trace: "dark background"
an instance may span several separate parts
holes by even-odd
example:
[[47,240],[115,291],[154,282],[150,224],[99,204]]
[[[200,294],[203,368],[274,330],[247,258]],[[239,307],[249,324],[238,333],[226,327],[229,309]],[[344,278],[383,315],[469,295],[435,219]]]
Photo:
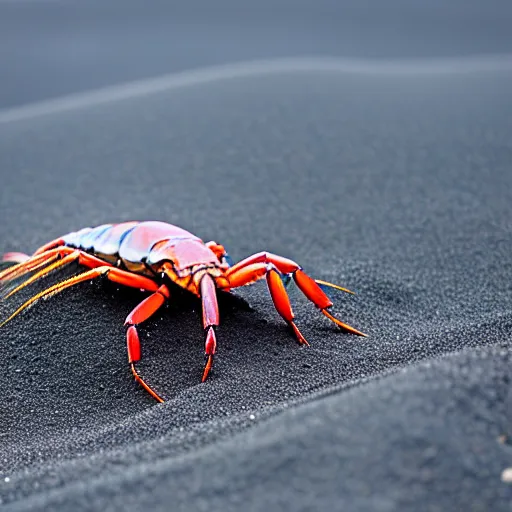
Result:
[[[161,4],[0,1],[0,251],[32,251],[50,239],[84,226],[135,219],[161,219],[226,244],[235,260],[264,249],[296,259],[311,274],[358,291],[356,297],[335,295],[335,314],[370,335],[363,339],[339,332],[291,287],[290,293],[299,325],[312,347],[299,347],[274,310],[263,282],[237,292],[237,299],[222,298],[218,356],[211,379],[200,385],[204,344],[198,302],[179,292],[142,330],[142,374],[167,400],[159,405],[134,383],[126,363],[124,317],[146,295],[103,282],[85,283],[37,305],[0,329],[0,500],[6,510],[456,510],[510,510],[512,485],[502,481],[503,470],[512,466],[511,334],[512,330],[512,112],[511,9],[508,2],[276,2],[247,7],[232,3]],[[80,269],[71,267],[0,303],[2,320],[32,294]],[[264,60],[251,74],[236,66],[197,77],[192,70],[253,59]],[[272,59],[307,56],[300,66],[278,68]],[[143,90],[121,84],[144,78]],[[64,104],[59,98],[76,92],[82,95]],[[180,86],[172,73],[188,71]],[[114,86],[106,95],[93,92],[103,86]]]
[[510,3],[506,0],[454,0],[450,1],[394,0],[389,1],[369,0],[264,0],[251,3],[232,0],[174,2],[154,1],[149,9],[146,2],[129,0],[120,2],[87,1],[5,0],[0,3],[0,69],[2,77],[0,92],[0,107],[8,107],[108,85],[189,69],[246,60],[308,55],[383,59],[390,58],[451,57],[486,54],[505,54],[512,51],[510,29],[512,18]]

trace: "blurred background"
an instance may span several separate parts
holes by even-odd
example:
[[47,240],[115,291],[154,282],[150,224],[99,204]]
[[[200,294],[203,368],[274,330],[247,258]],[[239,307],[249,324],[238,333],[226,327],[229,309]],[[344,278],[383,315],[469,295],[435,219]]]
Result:
[[80,1],[50,0],[0,0],[0,109],[7,108],[107,86],[196,68],[249,60],[299,56],[322,56],[383,59],[451,57],[512,52],[512,3],[507,0],[314,0],[261,0],[250,2],[231,0],[200,0],[173,2],[120,0],[109,2],[98,0]]

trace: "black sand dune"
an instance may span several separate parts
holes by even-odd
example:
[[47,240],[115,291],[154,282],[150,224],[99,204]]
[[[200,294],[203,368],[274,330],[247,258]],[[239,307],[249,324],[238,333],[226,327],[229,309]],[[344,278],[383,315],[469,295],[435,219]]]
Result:
[[[133,219],[160,219],[183,226],[204,238],[223,242],[236,260],[263,248],[296,259],[311,274],[358,291],[356,296],[336,295],[336,315],[370,335],[363,339],[339,332],[293,289],[291,293],[298,323],[312,347],[299,347],[273,309],[264,283],[237,292],[238,300],[223,299],[218,355],[212,379],[200,385],[203,342],[198,303],[181,295],[144,327],[142,373],[168,400],[159,406],[132,381],[126,362],[123,320],[143,294],[100,282],[84,284],[35,306],[0,330],[1,382],[0,498],[7,510],[75,509],[188,510],[510,510],[512,485],[502,481],[502,470],[512,466],[512,385],[510,381],[512,322],[512,72],[508,70],[454,72],[358,74],[343,70],[285,73],[222,80],[0,125],[0,164],[2,184],[0,250],[32,250],[52,238],[83,226]],[[67,274],[63,272],[1,304],[2,318],[37,289]]]

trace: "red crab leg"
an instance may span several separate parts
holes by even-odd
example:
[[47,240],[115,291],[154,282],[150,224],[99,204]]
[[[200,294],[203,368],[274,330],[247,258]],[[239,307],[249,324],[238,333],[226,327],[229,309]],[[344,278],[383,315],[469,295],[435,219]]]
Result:
[[228,277],[231,288],[241,287],[256,281],[266,275],[268,287],[275,307],[282,318],[291,326],[298,341],[302,344],[308,345],[307,341],[299,330],[294,321],[295,317],[291,306],[289,298],[280,276],[273,265],[269,263],[252,263],[245,266],[239,267],[233,272],[228,273]]
[[297,263],[281,256],[266,252],[262,252],[251,256],[237,263],[226,272],[226,277],[231,281],[233,275],[245,268],[257,263],[273,264],[281,274],[292,274],[297,285],[304,295],[320,309],[323,314],[341,328],[353,334],[363,336],[367,335],[342,322],[330,314],[327,310],[333,304],[327,296],[313,279],[307,275]]
[[206,380],[213,364],[213,360],[216,349],[216,339],[214,327],[219,325],[219,311],[215,284],[212,278],[207,274],[201,279],[200,288],[200,292],[202,301],[203,319],[203,326],[206,332],[205,351],[206,362],[203,373],[202,382]]
[[127,336],[127,345],[128,359],[132,373],[139,384],[154,398],[160,403],[164,401],[141,377],[135,367],[135,363],[141,359],[141,346],[139,337],[136,326],[150,318],[163,304],[170,296],[168,288],[163,284],[151,295],[145,299],[137,306],[133,310],[127,317],[125,321],[125,326],[128,325]]

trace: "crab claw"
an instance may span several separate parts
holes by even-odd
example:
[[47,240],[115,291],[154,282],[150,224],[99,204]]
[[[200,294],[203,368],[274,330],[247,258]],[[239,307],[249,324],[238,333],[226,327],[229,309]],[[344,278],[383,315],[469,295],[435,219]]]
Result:
[[327,309],[322,309],[321,312],[328,318],[332,321],[342,329],[353,334],[358,335],[363,337],[367,337],[367,335],[356,329],[347,324],[343,323],[328,312]]
[[207,378],[211,368],[213,364],[213,355],[209,355],[208,357],[207,355],[207,361],[205,365],[201,382],[205,382]]
[[205,354],[207,358],[202,378],[202,383],[206,380],[211,369],[213,364],[213,358],[216,348],[216,341],[215,332],[213,326],[210,326],[208,329],[205,344]]
[[327,288],[333,288],[344,292],[350,294],[355,295],[355,292],[354,292],[350,290],[334,284],[326,281],[320,280],[315,280],[315,281],[322,289]]

